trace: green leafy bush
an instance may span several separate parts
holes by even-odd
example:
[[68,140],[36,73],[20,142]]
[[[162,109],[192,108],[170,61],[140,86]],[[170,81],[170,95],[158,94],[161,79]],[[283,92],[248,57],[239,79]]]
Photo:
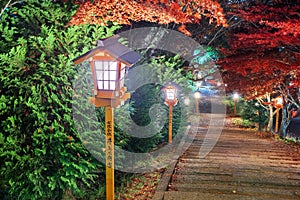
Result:
[[[145,138],[129,137],[128,142],[125,148],[130,151],[137,152],[148,152],[155,149],[159,146],[168,142],[168,118],[169,108],[164,103],[161,90],[163,86],[161,83],[167,83],[172,82],[180,87],[179,96],[179,103],[173,109],[173,136],[175,136],[180,128],[180,125],[186,125],[187,118],[186,113],[180,105],[185,94],[192,89],[187,86],[187,77],[183,75],[180,69],[174,69],[182,65],[183,62],[179,56],[162,56],[155,59],[151,59],[149,64],[148,62],[146,66],[140,66],[142,73],[137,74],[135,79],[142,82],[150,82],[151,84],[144,85],[133,92],[131,98],[132,106],[131,117],[134,123],[140,126],[147,126],[151,121],[149,114],[156,105],[159,110],[155,111],[155,115],[152,120],[159,119],[163,119],[162,128],[153,135],[153,129],[146,130],[153,136]],[[129,83],[128,87],[129,91],[131,87]],[[147,78],[147,81],[142,80]]]
[[247,120],[253,124],[258,124],[258,129],[260,129],[268,123],[268,115],[265,109],[255,100],[250,100],[252,101],[243,101],[240,106],[241,108],[241,116],[243,120]]
[[[42,1],[28,0],[19,2],[5,11],[1,17],[0,28],[0,140],[1,177],[0,188],[3,199],[92,199],[103,197],[104,189],[104,180],[103,165],[94,158],[86,148],[81,135],[88,136],[98,133],[97,130],[90,129],[86,132],[76,129],[73,118],[74,112],[72,108],[76,94],[71,83],[78,78],[79,68],[74,66],[72,60],[93,48],[96,40],[110,36],[120,27],[112,23],[110,26],[104,27],[93,25],[67,26],[69,20],[77,8],[74,4],[48,0]],[[116,124],[115,129],[116,145],[120,146],[125,149],[133,149],[140,152],[149,151],[166,140],[167,130],[167,121],[162,130],[149,140],[139,140],[139,146],[135,139],[127,136],[121,128],[122,124]],[[150,78],[168,81],[175,80],[178,85],[185,86],[186,81],[180,70],[173,70],[182,62],[177,56],[170,58],[164,58],[153,60],[153,67],[158,73]],[[149,105],[139,105],[136,100],[125,106],[117,111],[120,115],[128,109],[135,110],[135,116],[139,116],[136,122],[142,124],[147,122],[147,114],[138,110]],[[179,106],[174,109],[173,121],[174,135],[183,118]],[[151,94],[156,95],[153,99],[149,98],[147,104],[157,102],[164,106],[162,100],[158,98],[159,89],[157,85],[153,88],[149,87]],[[103,127],[104,116],[102,108],[97,108],[98,119],[92,121],[92,125]],[[77,102],[79,107],[84,108],[84,104]],[[76,113],[84,118],[84,113]],[[82,122],[78,127],[87,125]],[[102,156],[104,152],[96,152]],[[123,125],[129,122],[123,120]],[[182,90],[188,90],[184,86]],[[95,140],[93,145],[98,144]]]
[[0,129],[1,189],[4,193],[4,199],[60,199],[65,196],[76,197],[86,197],[86,191],[104,182],[103,177],[94,172],[98,171],[103,166],[92,157],[81,142],[72,118],[72,98],[73,94],[72,83],[76,73],[72,60],[94,46],[94,41],[103,37],[111,36],[118,26],[104,27],[88,25],[67,27],[67,23],[76,9],[73,4],[55,2],[50,0],[42,1],[29,0],[16,4],[5,11],[1,18],[0,28],[1,32],[0,53]]

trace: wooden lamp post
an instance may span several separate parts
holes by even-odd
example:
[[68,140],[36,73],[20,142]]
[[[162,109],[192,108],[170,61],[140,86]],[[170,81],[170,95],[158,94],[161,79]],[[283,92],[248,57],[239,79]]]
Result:
[[194,93],[195,101],[195,112],[198,113],[199,113],[199,99],[201,98],[201,94],[198,90]]
[[283,101],[282,97],[279,97],[275,99],[274,105],[276,109],[276,121],[275,128],[275,132],[278,132],[279,130],[279,116],[280,110],[283,106]]
[[126,87],[124,87],[124,81],[126,72],[126,68],[131,66],[137,62],[140,58],[140,55],[118,42],[118,35],[104,40],[99,40],[96,48],[79,57],[74,60],[75,65],[89,59],[93,77],[94,87],[92,92],[93,96],[89,101],[97,107],[105,107],[105,124],[106,146],[106,200],[114,200],[114,128],[113,109],[122,105],[130,97],[130,93],[126,93]]
[[169,125],[168,138],[168,142],[171,143],[172,143],[172,116],[173,106],[176,106],[178,102],[177,95],[177,88],[170,84],[163,88],[164,95],[165,97],[165,102],[164,100],[165,105],[169,106]]
[[234,93],[233,95],[234,105],[234,116],[236,116],[237,112],[237,102],[239,98],[239,94],[238,93]]

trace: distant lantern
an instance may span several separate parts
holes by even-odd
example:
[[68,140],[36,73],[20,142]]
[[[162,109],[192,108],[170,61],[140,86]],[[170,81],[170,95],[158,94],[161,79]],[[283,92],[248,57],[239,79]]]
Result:
[[177,89],[174,85],[170,84],[169,84],[162,89],[164,93],[165,101],[164,100],[165,105],[169,106],[169,117],[168,140],[169,143],[172,143],[172,118],[173,106],[176,106],[178,102],[177,95]]
[[201,95],[200,91],[197,90],[194,94],[195,100],[195,112],[198,113],[199,113],[199,101],[201,97]]
[[196,99],[200,99],[201,97],[201,93],[198,91],[197,90],[194,94],[194,96]]
[[236,102],[240,97],[238,93],[234,93],[233,96],[233,98]]
[[234,93],[233,95],[234,105],[234,116],[238,115],[237,114],[237,101],[239,100],[240,96],[238,93]]
[[275,100],[275,107],[278,108],[282,108],[283,106],[283,101],[282,97],[277,97]]
[[166,86],[163,89],[163,91],[165,95],[165,104],[174,106],[176,105],[178,101],[177,96],[177,88],[174,86],[170,84]]

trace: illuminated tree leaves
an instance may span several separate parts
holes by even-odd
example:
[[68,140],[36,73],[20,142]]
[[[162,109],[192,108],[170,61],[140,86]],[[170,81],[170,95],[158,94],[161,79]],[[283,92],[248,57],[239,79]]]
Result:
[[267,92],[272,92],[277,85],[282,83],[287,75],[293,74],[293,84],[299,84],[299,74],[294,72],[299,71],[300,67],[300,21],[299,16],[300,6],[295,4],[291,4],[280,2],[280,4],[268,5],[261,4],[254,6],[238,10],[230,14],[233,14],[242,20],[242,24],[231,30],[229,43],[230,47],[221,49],[225,56],[224,58],[219,60],[218,63],[226,71],[224,78],[230,90],[239,90],[251,98],[258,96]]
[[[189,23],[199,23],[202,16],[208,17],[211,23],[216,23],[217,26],[224,25],[222,26],[227,26],[226,20],[224,15],[223,10],[218,2],[212,0],[200,1],[183,1],[175,0],[171,1],[165,0],[159,0],[153,1],[145,0],[135,0],[131,1],[123,0],[100,0],[93,2],[88,1],[80,2],[80,6],[70,22],[70,25],[89,24],[94,24],[107,25],[108,22],[116,22],[116,23],[129,25],[131,22],[146,21],[161,24],[165,24],[174,23],[183,25]],[[185,26],[181,26],[181,31],[186,34],[191,34],[186,30]]]

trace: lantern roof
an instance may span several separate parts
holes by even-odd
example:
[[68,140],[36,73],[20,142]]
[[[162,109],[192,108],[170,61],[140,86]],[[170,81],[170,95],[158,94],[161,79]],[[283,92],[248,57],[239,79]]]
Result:
[[97,47],[78,57],[73,60],[74,64],[78,64],[92,57],[98,53],[103,51],[109,54],[109,55],[122,62],[129,66],[131,66],[138,62],[138,61],[141,57],[139,54],[120,43],[118,40],[120,36],[116,35],[102,40],[98,40],[97,43]]

